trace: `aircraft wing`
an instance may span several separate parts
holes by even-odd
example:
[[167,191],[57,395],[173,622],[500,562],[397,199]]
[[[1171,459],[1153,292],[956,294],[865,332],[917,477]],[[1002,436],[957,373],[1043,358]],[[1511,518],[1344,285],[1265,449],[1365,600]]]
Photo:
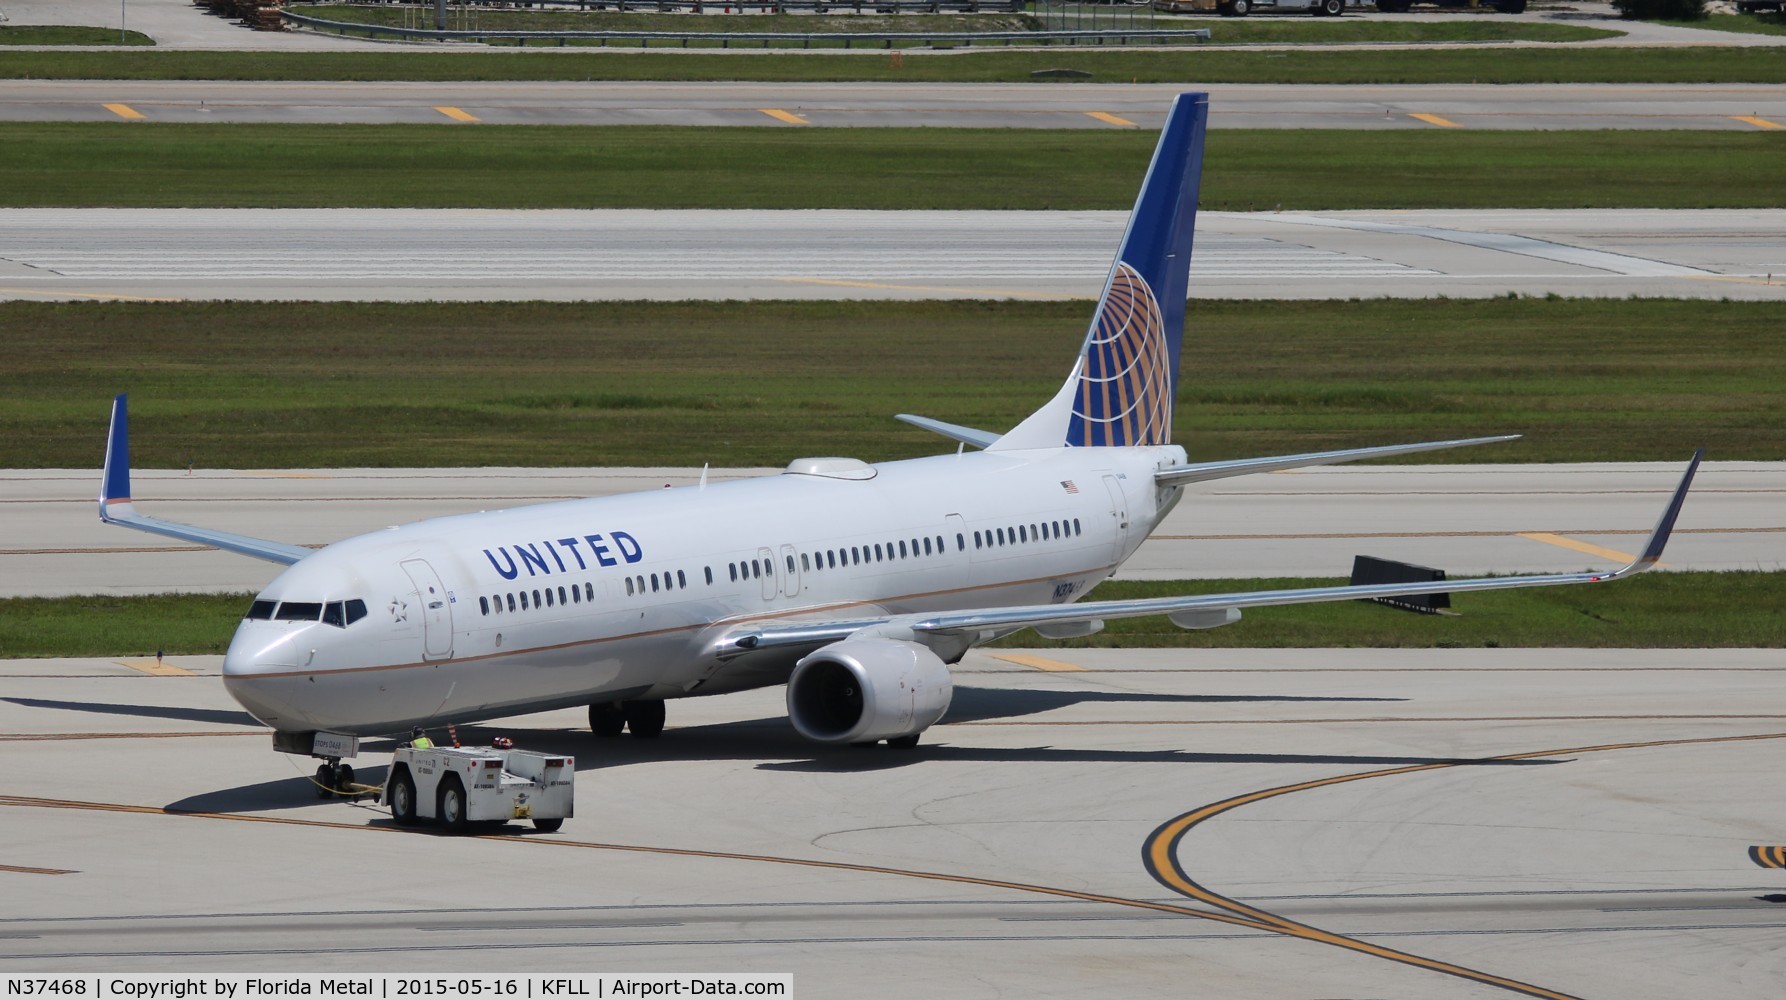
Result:
[[203,544],[272,562],[290,565],[310,555],[313,550],[295,545],[156,519],[136,512],[131,497],[126,395],[120,394],[114,399],[99,505],[99,516],[103,522]]
[[719,653],[838,641],[860,634],[920,638],[924,635],[981,631],[1000,632],[1029,627],[1156,615],[1171,615],[1177,624],[1189,628],[1210,627],[1232,621],[1242,608],[1405,596],[1439,592],[1451,593],[1608,582],[1647,570],[1657,563],[1672,531],[1703,454],[1703,449],[1695,453],[1641,554],[1629,564],[1613,571],[1480,578],[1410,583],[1305,588],[1206,595],[991,608],[810,623],[784,622],[736,627],[720,640]]
[[1325,465],[1459,447],[1516,440],[1520,435],[1499,436],[1388,446],[1383,446],[1294,455],[1200,463],[1168,467],[1155,472],[1157,485],[1171,487],[1256,473]]

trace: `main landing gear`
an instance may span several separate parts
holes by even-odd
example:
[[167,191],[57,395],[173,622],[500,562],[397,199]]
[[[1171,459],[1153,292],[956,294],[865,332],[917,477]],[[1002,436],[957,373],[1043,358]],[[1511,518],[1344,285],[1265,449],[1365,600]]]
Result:
[[666,714],[664,701],[660,700],[592,703],[589,710],[590,726],[594,736],[605,738],[618,737],[624,729],[637,738],[650,739],[659,737],[663,731]]

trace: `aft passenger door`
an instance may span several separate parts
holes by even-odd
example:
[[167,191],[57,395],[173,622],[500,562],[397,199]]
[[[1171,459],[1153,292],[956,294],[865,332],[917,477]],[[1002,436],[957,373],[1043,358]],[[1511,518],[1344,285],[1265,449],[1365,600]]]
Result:
[[427,561],[420,559],[402,561],[401,566],[414,585],[424,628],[425,658],[429,661],[451,659],[453,646],[453,630],[449,597],[437,573]]
[[1104,474],[1102,478],[1110,498],[1113,536],[1113,547],[1111,558],[1113,562],[1122,560],[1125,552],[1129,526],[1129,515],[1126,494],[1119,480],[1114,475]]

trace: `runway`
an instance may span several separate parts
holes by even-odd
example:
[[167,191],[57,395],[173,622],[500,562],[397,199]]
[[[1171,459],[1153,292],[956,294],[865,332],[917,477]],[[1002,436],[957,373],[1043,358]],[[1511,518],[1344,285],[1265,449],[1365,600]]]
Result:
[[[1669,462],[1535,466],[1405,466],[1330,468],[1238,478],[1194,488],[1121,572],[1122,579],[1162,579],[1348,575],[1354,554],[1365,554],[1435,566],[1459,573],[1567,572],[1621,565],[1652,528],[1682,467]],[[160,471],[135,469],[134,497],[150,515],[304,545],[317,545],[423,517],[695,483],[699,469],[503,469],[232,471]],[[279,572],[274,565],[97,522],[97,471],[13,470],[0,473],[0,597],[183,591],[257,591]],[[1668,551],[1667,567],[1679,569],[1786,569],[1786,463],[1711,462],[1703,466]],[[778,470],[713,470],[711,482]]]
[[[881,212],[855,211],[0,209],[0,299],[516,300],[875,298],[1095,298],[1127,219],[1125,212]],[[1786,210],[1434,210],[1301,213],[1201,212],[1190,294],[1203,298],[1487,297],[1501,294],[1786,299]]]
[[[1786,716],[1777,703],[1779,651],[1115,650],[1046,653],[1047,671],[976,652],[960,666],[952,714],[914,751],[814,748],[785,727],[778,689],[674,703],[661,741],[594,741],[571,711],[461,733],[577,755],[579,814],[554,836],[508,826],[490,837],[456,840],[397,831],[376,807],[314,800],[300,760],[278,756],[221,691],[215,658],[174,658],[185,676],[150,676],[111,660],[4,662],[0,725],[9,767],[0,783],[0,966],[8,975],[52,971],[791,971],[798,997],[1171,996],[1186,989],[1221,998],[1360,997],[1435,1000],[1504,996],[1735,1000],[1771,995],[1786,967],[1781,873],[1754,868],[1745,852],[1784,833],[1773,787]],[[359,777],[376,783],[384,768],[366,756]]]
[[1126,84],[623,82],[351,82],[10,80],[0,100],[0,120],[183,123],[641,125],[808,127],[1137,128],[1154,132],[1162,125],[1173,95],[1191,88],[1210,92],[1211,129],[1694,129],[1770,131],[1786,128],[1786,85],[1745,84],[1323,85]]

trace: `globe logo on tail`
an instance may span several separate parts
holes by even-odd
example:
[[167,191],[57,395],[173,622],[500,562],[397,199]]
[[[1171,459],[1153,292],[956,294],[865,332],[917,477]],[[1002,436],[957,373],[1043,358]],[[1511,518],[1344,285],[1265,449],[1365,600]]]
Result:
[[1165,324],[1158,301],[1145,279],[1127,263],[1118,261],[1085,347],[1067,440],[1070,446],[1130,446],[1170,444],[1173,395],[1170,358],[1165,336]]

